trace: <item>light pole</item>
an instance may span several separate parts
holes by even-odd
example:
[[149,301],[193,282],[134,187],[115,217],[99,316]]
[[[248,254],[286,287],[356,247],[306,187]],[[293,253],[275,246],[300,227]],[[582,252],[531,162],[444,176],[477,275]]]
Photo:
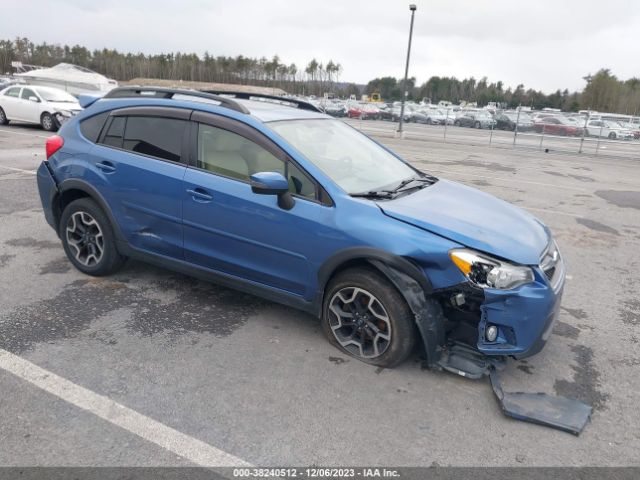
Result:
[[402,133],[404,112],[405,108],[405,104],[408,94],[407,85],[411,46],[415,12],[417,8],[415,4],[410,4],[409,8],[411,12],[411,17],[409,37],[405,70],[404,80],[403,87],[403,95],[401,105],[401,109],[399,121],[398,132],[400,134]]

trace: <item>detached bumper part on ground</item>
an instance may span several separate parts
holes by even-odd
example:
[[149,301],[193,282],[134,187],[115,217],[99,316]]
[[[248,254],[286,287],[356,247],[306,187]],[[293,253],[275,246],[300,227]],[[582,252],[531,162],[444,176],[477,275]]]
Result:
[[[440,369],[471,379],[479,379],[489,375],[493,391],[505,414],[515,419],[543,425],[579,435],[590,418],[592,407],[574,399],[549,395],[544,393],[504,392],[501,385],[498,370],[503,369],[507,360],[507,355],[524,357],[533,355],[541,350],[548,339],[559,311],[564,279],[564,266],[559,258],[554,271],[547,274],[542,271],[536,273],[544,283],[543,276],[551,283],[546,287],[542,282],[528,288],[530,295],[515,295],[515,303],[509,293],[496,291],[482,300],[481,317],[477,327],[478,344],[474,346],[453,340],[445,334],[442,315],[426,300],[424,291],[417,281],[402,272],[377,261],[371,262],[386,275],[402,293],[414,313],[425,349],[426,364],[431,368]],[[526,347],[518,349],[508,343],[498,346],[490,343],[483,346],[488,318],[492,321],[498,318],[505,324],[526,322],[530,328],[539,330],[526,333],[531,342]],[[534,322],[524,314],[525,309],[518,300],[530,303],[534,301],[534,309],[530,304],[526,310],[547,320],[543,322]],[[461,294],[454,289],[451,298]],[[516,336],[516,331],[511,329],[512,335]]]
[[556,396],[552,396],[542,393],[504,392],[501,385],[498,371],[494,367],[490,367],[489,374],[492,388],[505,414],[515,419],[535,423],[565,431],[576,435],[580,434],[589,420],[592,412],[592,407],[577,400]]

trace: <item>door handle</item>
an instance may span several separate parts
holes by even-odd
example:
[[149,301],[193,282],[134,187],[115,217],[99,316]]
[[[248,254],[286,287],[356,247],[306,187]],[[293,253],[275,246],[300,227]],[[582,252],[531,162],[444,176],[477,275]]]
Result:
[[206,190],[199,188],[193,189],[187,189],[187,193],[189,193],[194,201],[202,203],[207,203],[213,200],[213,198]]
[[111,162],[110,162],[104,161],[106,162],[100,162],[95,165],[104,172],[107,173],[111,173],[115,172],[116,168]]

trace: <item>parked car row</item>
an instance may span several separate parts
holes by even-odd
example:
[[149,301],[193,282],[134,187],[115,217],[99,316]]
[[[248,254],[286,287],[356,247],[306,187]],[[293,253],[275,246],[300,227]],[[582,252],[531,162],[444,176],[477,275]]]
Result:
[[[523,132],[535,132],[539,134],[578,137],[582,136],[620,140],[640,139],[640,124],[604,119],[598,116],[588,119],[583,115],[551,111],[536,112],[511,110],[498,110],[478,108],[462,108],[458,106],[450,106],[444,107],[406,102],[402,121],[432,125],[452,125],[480,129],[492,129]],[[379,102],[366,102],[332,100],[315,103],[326,112],[335,117],[346,117],[367,120],[386,120],[398,122],[401,114],[400,101],[390,104]]]

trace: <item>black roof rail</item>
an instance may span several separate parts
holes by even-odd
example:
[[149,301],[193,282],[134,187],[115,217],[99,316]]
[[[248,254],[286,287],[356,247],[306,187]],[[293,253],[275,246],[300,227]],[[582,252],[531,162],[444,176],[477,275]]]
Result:
[[241,113],[250,114],[249,110],[243,105],[235,101],[231,98],[195,90],[179,89],[162,87],[144,86],[126,86],[115,88],[109,91],[103,98],[121,98],[142,97],[161,98],[170,99],[177,95],[191,96],[216,101],[222,106]]
[[300,109],[323,113],[321,109],[309,102],[295,98],[294,98],[258,93],[214,90],[206,89],[200,90],[209,94],[228,96],[232,96],[239,99],[265,101],[275,103]]

